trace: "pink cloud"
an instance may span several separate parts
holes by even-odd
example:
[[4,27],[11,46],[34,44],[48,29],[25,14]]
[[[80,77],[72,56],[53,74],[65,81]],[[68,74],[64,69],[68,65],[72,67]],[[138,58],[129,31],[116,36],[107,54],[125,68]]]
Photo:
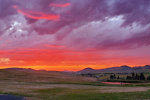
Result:
[[67,7],[71,5],[71,3],[58,4],[52,3],[48,6],[59,7]]
[[12,7],[17,10],[17,12],[29,18],[38,20],[43,19],[56,21],[60,19],[60,17],[61,16],[52,14],[48,14],[41,12],[36,12],[30,11],[26,11],[19,9],[20,8],[15,5]]

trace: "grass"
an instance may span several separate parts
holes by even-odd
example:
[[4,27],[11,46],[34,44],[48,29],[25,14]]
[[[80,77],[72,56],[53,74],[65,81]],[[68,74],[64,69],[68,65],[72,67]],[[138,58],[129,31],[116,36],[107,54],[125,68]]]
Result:
[[60,88],[54,88],[50,89],[40,89],[32,92],[36,93],[31,96],[32,97],[36,99],[34,100],[38,99],[36,100],[145,100],[150,99],[150,91],[140,92],[123,93],[100,93],[95,89],[76,89]]
[[11,95],[27,97],[30,100],[141,100],[150,99],[150,91],[141,92],[137,92],[121,93],[107,93],[109,92],[103,93],[101,92],[104,88],[109,90],[109,89],[113,87],[113,90],[116,86],[117,88],[118,89],[122,89],[124,87],[134,88],[139,87],[144,87],[148,88],[150,87],[150,83],[133,83],[126,85],[113,85],[103,84],[93,78],[83,77],[77,75],[77,76],[73,74],[67,74],[56,72],[49,72],[33,71],[29,72],[19,71],[8,71],[3,70],[1,71],[0,72],[0,94],[11,94]]
[[[40,99],[42,100],[137,100],[137,99],[139,100],[150,99],[150,91],[145,92],[141,92],[127,93],[99,93],[95,91],[94,92],[89,90],[90,91],[84,90],[68,90],[68,91],[67,93],[66,89],[64,89],[63,94],[59,95],[58,94],[54,96],[49,92],[53,92],[52,91],[45,93],[44,91],[45,95],[46,96],[42,95],[43,96],[45,96]],[[57,89],[59,90],[58,87]],[[60,93],[59,91],[58,93]],[[55,92],[55,89],[54,90]],[[45,97],[47,98],[44,98]]]
[[[43,85],[47,85],[49,84],[45,84],[39,83],[41,84],[31,83],[23,83],[22,86],[27,86],[24,89],[26,88],[26,91],[21,92],[17,91],[11,92],[3,92],[5,91],[0,92],[0,94],[9,94],[17,96],[21,96],[29,98],[29,100],[145,100],[150,99],[150,91],[141,92],[137,92],[121,93],[101,93],[99,89],[95,88],[97,87],[97,83],[92,84],[90,83],[87,85],[83,85],[83,86],[87,86],[87,88],[82,88],[82,85],[81,86],[81,88],[57,87],[57,86],[52,88],[35,88],[35,89],[31,87],[29,90],[28,87],[36,85],[38,86]],[[150,86],[150,84],[137,84],[139,85],[135,85],[136,87],[140,86],[141,87]],[[104,85],[106,87],[108,88],[116,85]],[[14,85],[13,83],[13,87],[17,87],[19,85]],[[124,85],[123,86],[124,87],[130,87],[131,85],[130,86]],[[92,88],[88,88],[88,86],[92,86]],[[7,88],[8,84],[5,85],[7,86],[3,88]],[[73,84],[75,85],[79,85],[81,84]],[[0,90],[1,91],[3,87],[1,87]],[[103,84],[101,84],[100,89],[102,85],[103,86]],[[118,86],[118,87],[122,87],[122,86]],[[20,84],[22,83],[17,83]],[[59,87],[59,84],[57,84],[58,85]],[[49,85],[51,85],[50,83]],[[134,85],[132,86],[134,87]],[[21,90],[23,90],[22,88]]]

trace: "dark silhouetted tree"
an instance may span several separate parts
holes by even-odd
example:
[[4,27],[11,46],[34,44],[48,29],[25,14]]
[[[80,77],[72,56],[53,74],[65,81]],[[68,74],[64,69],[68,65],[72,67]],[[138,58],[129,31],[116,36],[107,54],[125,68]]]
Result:
[[119,75],[117,78],[118,79],[120,79]]
[[116,79],[116,75],[114,73],[114,79]]
[[132,79],[135,80],[135,73],[133,71],[132,75]]
[[110,75],[110,79],[114,79],[114,76],[112,75]]
[[132,80],[132,77],[131,76],[127,76],[126,79],[127,80]]
[[145,80],[146,79],[143,73],[141,73],[140,76],[140,80]]
[[116,79],[116,75],[114,74],[115,75],[110,75],[110,79]]
[[135,78],[135,80],[140,80],[140,76],[136,73]]

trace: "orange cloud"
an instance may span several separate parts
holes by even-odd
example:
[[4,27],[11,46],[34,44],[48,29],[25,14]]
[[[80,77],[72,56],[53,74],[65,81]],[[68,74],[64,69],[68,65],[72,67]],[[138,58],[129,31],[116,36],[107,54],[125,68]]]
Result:
[[50,6],[57,7],[67,7],[71,5],[70,3],[60,4],[51,3]]
[[15,5],[12,7],[17,10],[18,13],[23,14],[23,15],[32,19],[36,19],[39,20],[41,19],[52,20],[56,21],[60,19],[60,16],[58,15],[51,14],[47,14],[40,12],[24,11],[20,9]]

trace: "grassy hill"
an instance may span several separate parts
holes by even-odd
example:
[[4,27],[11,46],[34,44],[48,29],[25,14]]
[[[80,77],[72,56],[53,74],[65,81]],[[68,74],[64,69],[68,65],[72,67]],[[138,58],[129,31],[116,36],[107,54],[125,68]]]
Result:
[[0,81],[7,81],[24,82],[37,82],[54,83],[80,83],[93,82],[97,80],[95,78],[83,77],[79,75],[77,75],[73,73],[62,72],[50,71],[39,71],[31,69],[27,69],[15,68],[10,68],[8,69],[1,69],[0,72]]
[[96,73],[130,73],[134,72],[139,73],[143,73],[150,72],[150,65],[140,66],[131,67],[129,66],[124,65],[119,67],[114,67],[103,69],[98,69],[86,68],[77,72],[79,74]]

